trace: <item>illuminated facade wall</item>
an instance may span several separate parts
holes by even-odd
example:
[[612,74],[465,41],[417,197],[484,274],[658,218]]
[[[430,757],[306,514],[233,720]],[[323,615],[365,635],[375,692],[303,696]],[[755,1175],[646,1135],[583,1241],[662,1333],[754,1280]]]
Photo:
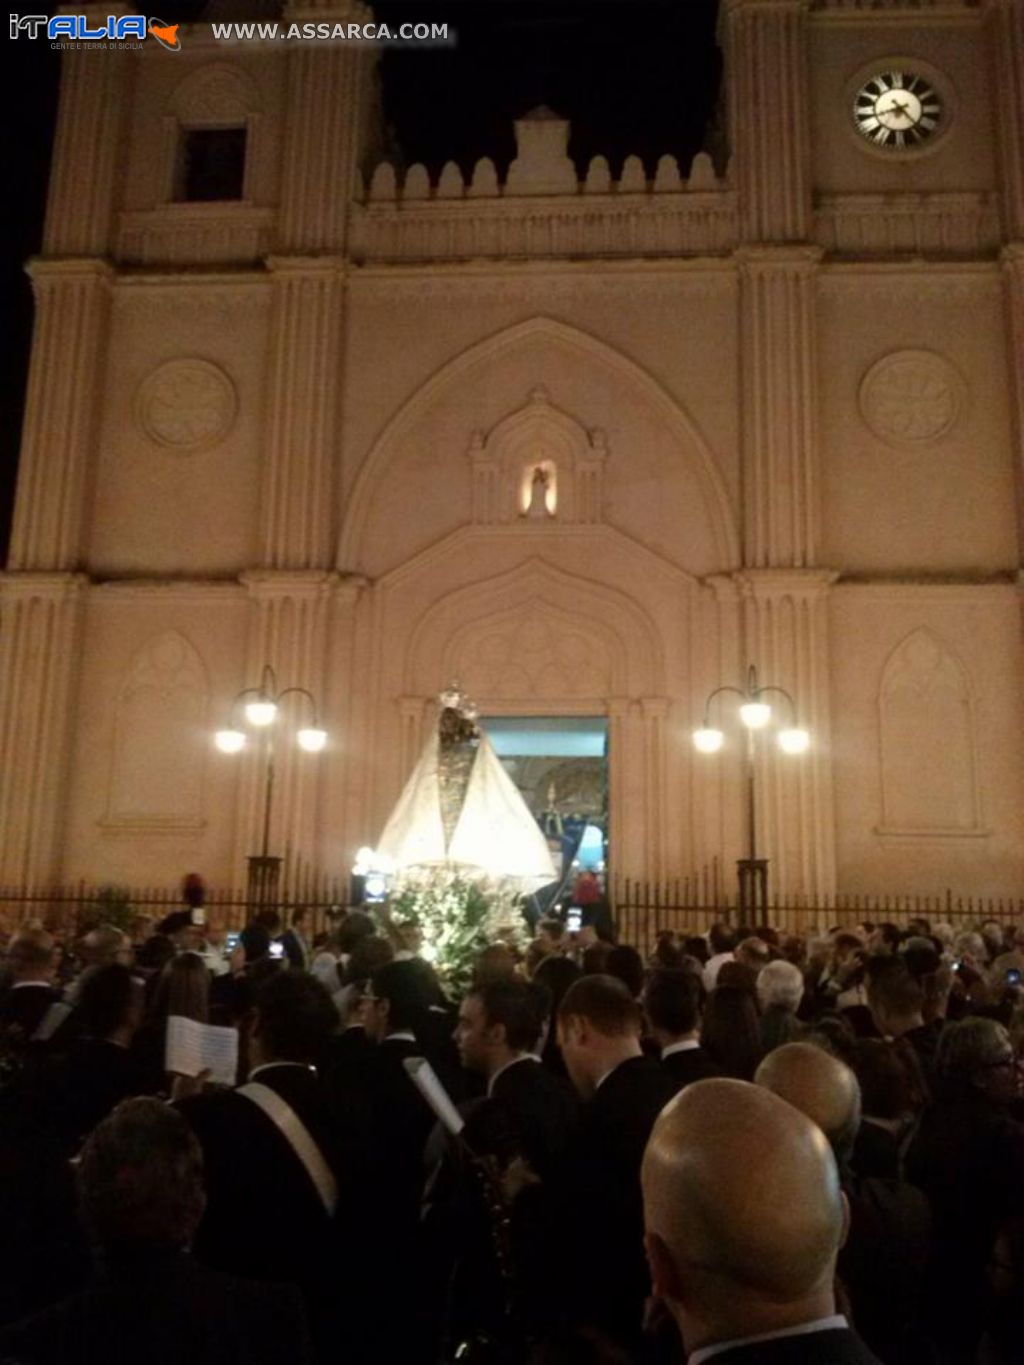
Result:
[[[796,695],[815,742],[806,758],[761,757],[760,843],[771,858],[773,892],[1019,892],[1024,862],[1018,483],[1024,410],[1024,19],[1012,0],[867,3],[859,0],[722,0],[730,161],[661,162],[652,178],[631,158],[614,181],[599,158],[578,178],[562,121],[541,110],[517,126],[519,154],[503,187],[486,160],[468,177],[372,165],[369,48],[224,48],[200,28],[182,30],[182,52],[68,56],[43,254],[33,265],[37,318],[17,507],[0,634],[0,883],[83,877],[154,885],[198,868],[212,885],[238,883],[257,841],[261,788],[254,761],[222,757],[209,743],[232,698],[265,664],[320,697],[332,741],[323,755],[283,754],[273,846],[331,872],[376,837],[432,718],[435,692],[456,674],[488,714],[607,715],[615,866],[626,875],[676,876],[742,855],[745,837],[739,736],[715,759],[693,753],[688,736],[712,687],[742,681],[748,661]],[[237,202],[176,202],[185,133],[245,127],[245,180]],[[885,142],[862,94],[918,89],[942,111],[923,135]]]

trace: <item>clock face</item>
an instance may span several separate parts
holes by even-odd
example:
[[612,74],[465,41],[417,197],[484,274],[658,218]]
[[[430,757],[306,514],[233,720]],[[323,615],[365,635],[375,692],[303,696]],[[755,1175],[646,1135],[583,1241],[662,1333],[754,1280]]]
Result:
[[942,111],[940,100],[934,88],[921,76],[907,71],[889,71],[873,75],[855,95],[853,114],[858,131],[875,146],[895,150],[913,149],[924,143],[939,127]]

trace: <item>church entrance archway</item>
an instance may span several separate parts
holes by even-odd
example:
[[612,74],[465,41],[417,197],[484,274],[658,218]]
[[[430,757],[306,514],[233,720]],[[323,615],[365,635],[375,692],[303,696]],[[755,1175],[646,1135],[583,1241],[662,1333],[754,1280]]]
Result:
[[560,877],[560,886],[550,891],[541,909],[553,908],[556,901],[564,906],[574,902],[573,890],[582,876],[586,884],[607,892],[611,862],[612,836],[609,807],[609,755],[607,718],[600,716],[528,716],[488,715],[480,718],[497,755],[547,837]]

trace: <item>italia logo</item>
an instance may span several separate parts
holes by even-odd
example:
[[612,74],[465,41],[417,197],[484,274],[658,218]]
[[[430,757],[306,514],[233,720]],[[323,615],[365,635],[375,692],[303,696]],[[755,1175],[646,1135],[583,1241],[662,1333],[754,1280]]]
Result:
[[86,14],[66,14],[55,16],[10,14],[9,19],[10,39],[15,40],[22,37],[33,39],[43,36],[51,42],[138,42],[150,37],[168,51],[180,52],[179,24],[170,24],[159,18],[140,15],[107,15],[105,23],[92,21]]
[[173,52],[181,51],[181,42],[178,36],[178,24],[168,25],[164,21],[151,16],[148,30],[149,36],[153,37],[166,49]]

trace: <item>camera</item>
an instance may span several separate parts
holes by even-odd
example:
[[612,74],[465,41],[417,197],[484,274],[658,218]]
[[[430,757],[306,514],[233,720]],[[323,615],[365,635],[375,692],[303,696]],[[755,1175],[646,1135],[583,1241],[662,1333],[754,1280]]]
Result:
[[578,933],[582,926],[582,908],[573,906],[567,910],[566,926],[569,933]]
[[285,954],[283,943],[276,941],[271,943],[270,948],[270,956],[272,959],[279,960],[283,958]]
[[1022,974],[1020,969],[1011,967],[1006,970],[1006,985],[1017,986],[1021,985]]
[[236,949],[240,940],[240,934],[236,930],[225,934],[224,947],[224,953],[231,954]]

